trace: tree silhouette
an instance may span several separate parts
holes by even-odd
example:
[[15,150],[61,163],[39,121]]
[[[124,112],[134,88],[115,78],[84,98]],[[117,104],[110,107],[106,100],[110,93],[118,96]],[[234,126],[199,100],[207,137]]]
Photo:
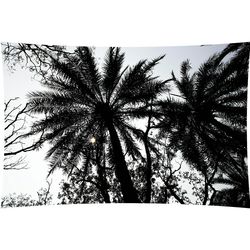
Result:
[[[55,46],[24,44],[6,44],[3,50],[6,62],[11,69],[19,61],[34,74],[46,90],[29,94],[28,114],[38,114],[41,119],[33,123],[30,133],[21,136],[20,139],[41,133],[42,139],[36,147],[46,141],[51,146],[45,158],[50,162],[49,176],[57,168],[62,169],[64,174],[68,175],[68,179],[62,183],[59,195],[61,203],[130,202],[146,202],[215,205],[249,206],[248,176],[247,172],[246,115],[248,68],[249,53],[250,47],[249,43],[230,44],[222,51],[210,57],[193,74],[189,60],[182,63],[179,80],[173,72],[171,80],[162,81],[153,74],[153,69],[164,56],[151,60],[141,60],[132,67],[123,67],[125,55],[119,48],[108,48],[102,69],[98,67],[94,54],[94,49],[86,47],[77,47],[74,51],[62,46]],[[167,86],[169,81],[174,83],[174,92],[170,93]],[[145,127],[137,126],[140,120]],[[187,164],[191,171],[186,171]],[[190,191],[185,185],[190,185]],[[224,184],[223,188],[216,188]],[[27,148],[28,151],[35,148]],[[186,192],[192,192],[191,196]]]
[[[209,58],[204,64],[199,67],[198,71],[192,74],[189,73],[191,66],[189,61],[183,62],[181,68],[181,77],[179,81],[173,73],[174,82],[180,94],[177,98],[169,98],[165,101],[158,102],[160,107],[159,111],[163,116],[158,125],[161,130],[161,136],[166,136],[169,141],[169,147],[181,151],[183,156],[190,164],[203,173],[210,186],[215,173],[212,171],[218,167],[225,173],[229,174],[236,173],[242,173],[242,166],[237,159],[246,157],[247,148],[246,139],[246,115],[248,68],[249,51],[250,47],[248,43],[230,45],[220,53]],[[234,52],[230,59],[226,62],[222,62],[225,56],[230,56],[230,52]]]
[[48,205],[52,203],[52,195],[50,192],[50,190],[52,182],[47,181],[47,186],[46,188],[42,188],[37,191],[37,197],[38,198],[34,199],[29,195],[27,194],[15,194],[17,193],[10,194],[1,198],[1,207],[5,208],[12,207],[34,206],[37,206]]
[[123,151],[123,146],[126,150],[128,155],[135,159],[141,158],[141,154],[133,134],[133,127],[129,124],[129,120],[135,118],[142,118],[146,116],[148,111],[147,101],[152,100],[166,89],[166,82],[159,80],[153,76],[151,71],[163,57],[157,58],[151,61],[144,60],[137,63],[134,67],[122,69],[122,65],[124,60],[124,53],[121,53],[120,48],[110,48],[107,53],[102,71],[98,70],[92,50],[86,47],[78,47],[73,54],[65,54],[63,60],[53,60],[53,69],[56,73],[47,78],[43,81],[43,85],[50,91],[34,92],[29,95],[32,112],[46,115],[46,118],[39,121],[33,124],[32,129],[33,135],[45,129],[45,138],[53,144],[47,155],[51,163],[52,171],[58,167],[64,168],[68,171],[86,160],[86,157],[83,152],[90,146],[92,137],[97,142],[103,138],[106,138],[106,143],[109,163],[114,166],[116,175],[121,187],[124,202],[139,202],[138,194],[133,185],[125,159]]

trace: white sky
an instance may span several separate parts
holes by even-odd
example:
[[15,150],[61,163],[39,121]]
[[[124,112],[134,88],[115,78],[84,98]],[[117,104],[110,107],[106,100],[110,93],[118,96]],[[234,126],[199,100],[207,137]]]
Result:
[[[209,57],[214,53],[221,51],[226,45],[210,45],[208,46],[194,46],[172,47],[123,47],[122,49],[125,53],[125,59],[124,66],[136,64],[140,59],[152,59],[165,54],[165,58],[155,67],[154,74],[160,76],[161,79],[167,79],[171,77],[171,73],[173,70],[177,77],[179,76],[180,66],[183,60],[189,59],[194,70]],[[15,171],[3,171],[3,195],[11,193],[26,193],[30,194],[34,197],[36,197],[36,192],[42,187],[46,187],[46,178],[48,171],[48,165],[44,158],[48,148],[47,146],[39,151],[28,152],[26,155],[26,161],[28,165],[28,169]],[[41,89],[40,83],[32,79],[32,73],[27,70],[18,68],[13,74],[8,69],[6,65],[4,65],[4,91],[5,101],[11,98],[18,97],[23,100],[25,100],[28,93],[32,91]],[[58,191],[58,186],[61,176],[59,172],[57,172],[53,175],[52,192],[56,198]],[[107,49],[108,48],[98,47],[95,50],[95,55],[101,65]]]

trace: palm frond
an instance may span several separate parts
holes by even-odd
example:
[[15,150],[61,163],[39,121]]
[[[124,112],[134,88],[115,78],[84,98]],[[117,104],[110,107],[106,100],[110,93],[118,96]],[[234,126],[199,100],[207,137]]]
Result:
[[106,55],[103,68],[103,75],[102,86],[106,94],[106,101],[109,102],[112,94],[117,84],[119,83],[120,75],[124,59],[124,53],[121,53],[119,48],[110,47]]

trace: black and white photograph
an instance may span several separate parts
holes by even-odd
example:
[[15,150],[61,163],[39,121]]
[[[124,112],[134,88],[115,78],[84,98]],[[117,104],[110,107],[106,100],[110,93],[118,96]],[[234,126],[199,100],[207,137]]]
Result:
[[1,207],[6,208],[34,206],[101,203],[143,203],[166,204],[220,206],[250,208],[247,154],[247,91],[250,43],[206,44],[189,46],[149,47],[96,47],[35,44],[4,42],[2,46],[2,54],[4,85],[4,162],[3,166]]

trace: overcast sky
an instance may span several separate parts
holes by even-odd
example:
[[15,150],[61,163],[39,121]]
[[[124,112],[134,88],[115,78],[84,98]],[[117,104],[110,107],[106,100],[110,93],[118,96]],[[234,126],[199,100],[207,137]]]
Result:
[[[207,46],[196,46],[174,47],[127,47],[122,49],[125,53],[125,59],[124,66],[136,64],[140,59],[152,59],[165,54],[165,58],[155,67],[154,74],[159,76],[162,79],[167,79],[171,77],[172,70],[179,77],[180,65],[184,60],[189,59],[194,70],[198,68],[198,66],[215,53],[220,51],[227,45],[209,45]],[[42,150],[38,151],[30,152],[26,154],[26,160],[28,169],[15,171],[3,171],[3,194],[16,193],[27,193],[35,197],[38,190],[42,187],[46,187],[46,178],[48,171],[48,163],[43,159],[48,148],[46,145]],[[4,89],[5,101],[11,98],[18,97],[24,102],[27,100],[27,94],[32,91],[41,89],[40,83],[32,79],[32,73],[27,70],[19,68],[14,72],[10,72],[5,64],[4,66]],[[58,191],[58,185],[61,179],[61,173],[57,172],[53,176],[52,191],[56,197]],[[102,62],[106,52],[107,48],[99,47],[95,49],[95,55],[101,67]]]

